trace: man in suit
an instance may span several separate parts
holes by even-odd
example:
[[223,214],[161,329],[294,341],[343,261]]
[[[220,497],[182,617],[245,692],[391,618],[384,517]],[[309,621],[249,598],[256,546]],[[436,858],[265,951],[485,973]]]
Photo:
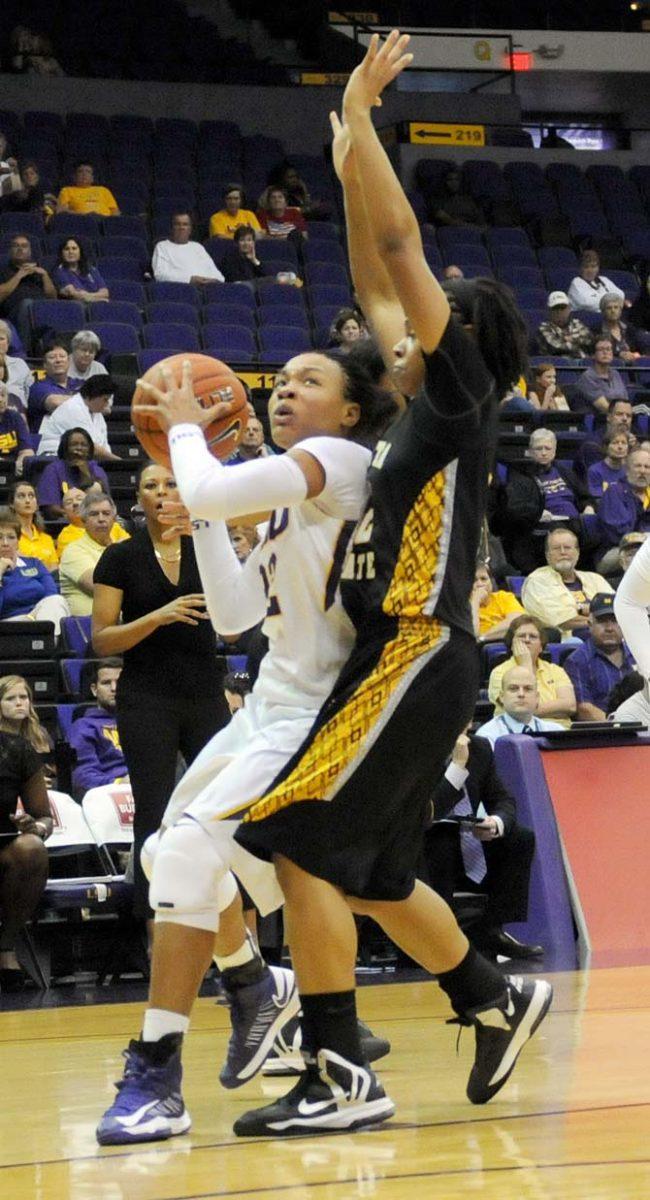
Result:
[[[535,846],[534,832],[517,825],[515,801],[503,784],[495,768],[493,750],[488,740],[464,733],[458,737],[447,769],[434,790],[431,803],[431,824],[424,837],[424,859],[428,883],[450,904],[455,891],[488,895],[485,909],[466,931],[468,937],[484,953],[512,958],[535,958],[543,953],[542,946],[524,944],[502,928],[504,923],[526,921],[530,873]],[[477,824],[460,824],[466,818],[480,818]]]

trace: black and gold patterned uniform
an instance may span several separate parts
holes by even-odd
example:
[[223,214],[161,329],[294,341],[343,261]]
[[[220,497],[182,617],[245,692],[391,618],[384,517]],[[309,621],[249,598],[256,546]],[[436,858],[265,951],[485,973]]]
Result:
[[478,685],[478,663],[469,602],[496,435],[496,404],[492,380],[474,341],[452,317],[436,352],[426,357],[424,387],[377,446],[369,474],[371,492],[368,507],[355,532],[341,578],[342,601],[358,632],[354,649],[308,738],[262,798],[247,811],[236,840],[264,859],[278,852],[350,894],[375,899],[403,899],[412,891],[427,800],[460,731],[471,718]]

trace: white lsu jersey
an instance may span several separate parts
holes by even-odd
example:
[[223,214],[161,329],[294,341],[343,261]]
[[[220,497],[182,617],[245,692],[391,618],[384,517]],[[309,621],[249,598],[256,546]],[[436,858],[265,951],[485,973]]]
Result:
[[325,487],[319,496],[288,508],[277,509],[271,514],[264,542],[254,552],[266,596],[266,612],[262,630],[269,639],[269,653],[263,658],[254,694],[268,704],[317,709],[327,697],[352,647],[356,633],[340,602],[339,581],[350,538],[366,504],[368,489],[366,479],[372,453],[357,443],[338,438],[316,437],[304,440],[294,448],[308,452],[321,463],[326,475]]

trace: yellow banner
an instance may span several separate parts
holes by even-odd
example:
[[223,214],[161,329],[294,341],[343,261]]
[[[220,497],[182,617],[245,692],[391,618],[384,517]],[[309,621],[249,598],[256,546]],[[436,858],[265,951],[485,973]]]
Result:
[[483,125],[452,124],[428,122],[409,122],[409,141],[413,144],[424,144],[474,146],[485,146],[485,129]]
[[272,372],[264,371],[260,372],[246,371],[236,371],[237,376],[252,389],[272,391],[276,372]]

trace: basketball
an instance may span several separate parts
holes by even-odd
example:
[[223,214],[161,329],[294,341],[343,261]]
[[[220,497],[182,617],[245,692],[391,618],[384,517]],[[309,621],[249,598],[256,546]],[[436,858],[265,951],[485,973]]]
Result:
[[[188,361],[192,364],[194,396],[205,409],[219,402],[219,391],[229,386],[233,394],[233,410],[227,417],[212,422],[204,428],[207,445],[212,455],[223,460],[229,458],[239,444],[247,422],[247,394],[243,385],[227,364],[215,358],[197,353],[184,353],[171,356],[150,367],[141,379],[159,388],[162,383],[161,367],[168,367],[176,383],[181,384],[183,362]],[[155,416],[134,412],[135,406],[155,404],[155,398],[136,386],[131,405],[131,420],[136,435],[146,454],[157,463],[171,468],[167,435],[158,425]]]

